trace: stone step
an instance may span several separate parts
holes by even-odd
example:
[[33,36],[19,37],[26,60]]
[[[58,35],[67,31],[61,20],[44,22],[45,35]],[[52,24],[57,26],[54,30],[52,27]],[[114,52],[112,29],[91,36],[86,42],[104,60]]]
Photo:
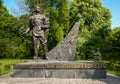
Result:
[[46,78],[106,78],[106,65],[102,62],[81,62],[65,61],[30,61],[28,62],[17,64],[14,65],[14,71],[12,75],[12,77],[26,77],[24,78],[31,77]]

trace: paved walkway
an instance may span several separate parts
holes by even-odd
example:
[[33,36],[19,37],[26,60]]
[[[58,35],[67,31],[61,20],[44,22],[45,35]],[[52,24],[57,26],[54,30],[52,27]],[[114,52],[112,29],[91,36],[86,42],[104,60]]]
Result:
[[80,78],[70,79],[54,78],[13,78],[8,74],[6,75],[0,76],[0,84],[120,84],[120,77],[115,76],[110,74],[108,74],[106,79],[84,79]]

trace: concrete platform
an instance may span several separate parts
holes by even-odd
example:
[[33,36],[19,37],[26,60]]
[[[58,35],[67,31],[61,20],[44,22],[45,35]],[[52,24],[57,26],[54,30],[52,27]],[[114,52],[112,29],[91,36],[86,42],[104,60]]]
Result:
[[16,64],[14,66],[14,71],[12,75],[12,77],[16,77],[31,78],[35,77],[36,78],[106,78],[106,65],[104,63],[100,62],[81,62],[65,61],[49,61],[37,60],[35,61],[29,61],[24,63]]

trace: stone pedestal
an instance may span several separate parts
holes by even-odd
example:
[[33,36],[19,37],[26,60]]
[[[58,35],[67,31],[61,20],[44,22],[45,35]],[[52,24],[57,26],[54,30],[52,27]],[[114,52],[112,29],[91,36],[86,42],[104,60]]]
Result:
[[15,64],[14,67],[14,71],[12,75],[12,77],[20,77],[29,78],[33,77],[44,78],[106,78],[106,65],[104,63],[100,62],[79,62],[63,61],[31,61],[27,62],[19,64]]

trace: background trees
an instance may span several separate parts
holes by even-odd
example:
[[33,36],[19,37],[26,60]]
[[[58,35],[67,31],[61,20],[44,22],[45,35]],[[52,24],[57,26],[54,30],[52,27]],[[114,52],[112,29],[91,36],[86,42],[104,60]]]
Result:
[[29,46],[26,46],[29,44],[28,40],[25,40],[21,35],[21,34],[23,31],[23,27],[27,27],[24,25],[28,23],[26,22],[24,21],[28,21],[27,19],[25,20],[26,15],[24,18],[24,20],[22,20],[23,18],[21,17],[25,16],[23,14],[20,18],[19,16],[19,19],[9,14],[7,8],[2,4],[4,3],[0,2],[0,58],[30,58],[31,54],[30,48],[31,49]]
[[30,11],[29,10],[29,14],[24,14],[18,17],[15,17],[9,14],[7,9],[6,8],[3,4],[2,0],[0,0],[0,51],[3,53],[0,53],[0,58],[31,58],[33,55],[33,49],[31,44],[30,41],[29,35],[23,37],[22,34],[24,32],[28,25],[29,17],[33,12],[34,8],[35,5],[40,6],[41,10],[41,13],[46,15],[46,16],[50,18],[50,27],[49,31],[46,31],[48,40],[48,46],[49,50],[56,46],[58,43],[62,41],[65,36],[69,31],[72,27],[76,21],[80,21],[80,27],[78,39],[77,48],[77,59],[89,59],[96,56],[101,56],[105,60],[107,59],[112,60],[114,56],[115,59],[119,58],[120,53],[119,52],[119,43],[120,45],[119,36],[120,28],[114,28],[112,31],[111,26],[111,22],[110,20],[112,16],[111,15],[110,10],[102,6],[101,0],[74,0],[71,2],[68,0],[25,0],[25,2]]
[[51,0],[50,5],[50,17],[49,15],[50,19],[50,26],[51,24],[48,37],[48,41],[49,49],[51,49],[57,45],[57,44],[63,40],[64,36],[68,33],[69,29],[69,7],[68,0],[63,0],[65,1],[61,0]]
[[11,52],[11,50],[9,46],[11,46],[12,42],[10,42],[14,39],[12,38],[14,35],[14,33],[9,33],[14,31],[14,26],[13,26],[16,22],[17,21],[16,18],[15,18],[11,15],[9,14],[7,9],[2,3],[1,1],[0,4],[0,34],[1,32],[0,39],[0,48],[1,46],[0,51],[3,53],[0,53],[1,58],[2,57],[6,57],[8,55],[6,54],[11,55],[7,53]]
[[[104,44],[108,39],[110,29],[111,25],[111,20],[110,22],[111,16],[109,9],[106,8],[102,6],[101,0],[73,0],[70,12],[71,17],[70,18],[71,27],[73,25],[75,21],[80,21],[81,23],[80,31],[79,33],[77,49],[78,51],[78,55],[83,58],[87,58],[87,59],[94,55],[96,53],[105,53],[103,52]],[[91,52],[92,50],[92,54]]]
[[120,60],[120,56],[119,58],[120,54],[120,51],[119,53],[120,49],[120,27],[118,27],[114,28],[114,29],[110,31],[109,40],[109,42],[107,42],[104,52],[106,53],[104,53],[105,55],[105,59],[114,61],[119,60]]

